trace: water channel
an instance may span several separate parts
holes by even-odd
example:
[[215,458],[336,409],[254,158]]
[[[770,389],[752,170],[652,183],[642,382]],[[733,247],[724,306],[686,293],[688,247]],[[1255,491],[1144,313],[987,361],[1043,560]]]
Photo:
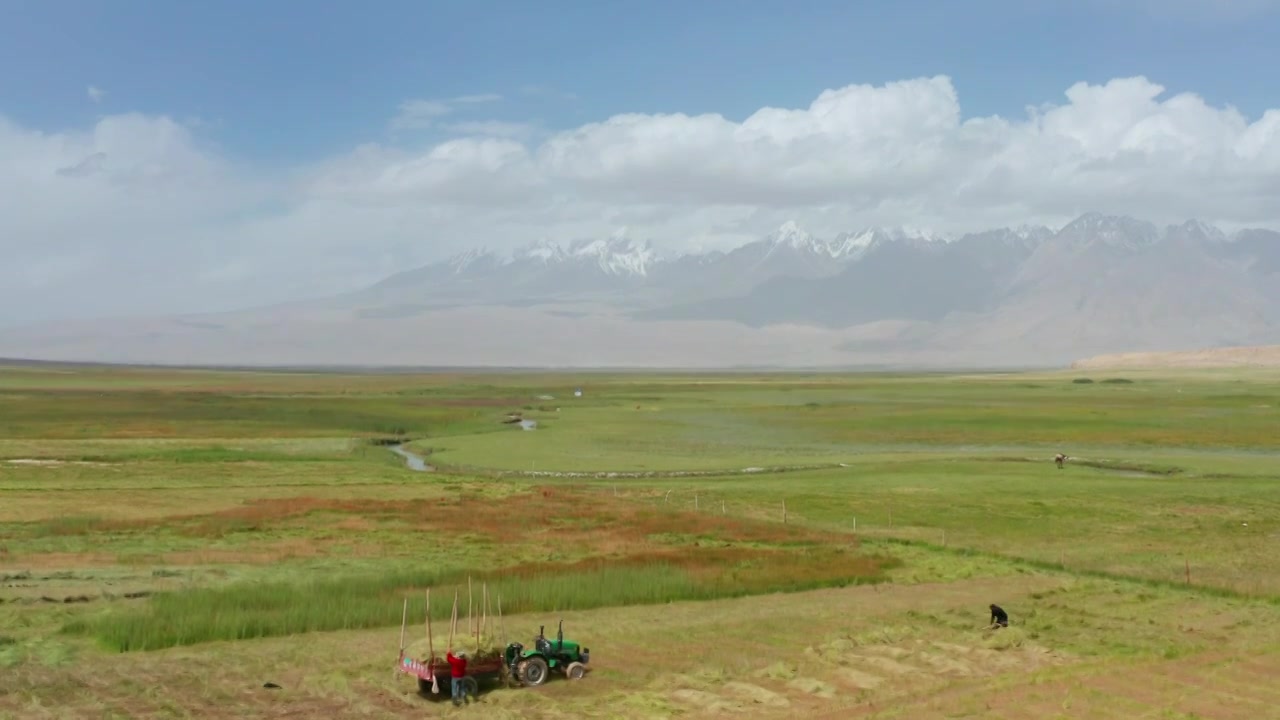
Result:
[[405,459],[407,467],[411,470],[421,472],[427,472],[434,471],[434,467],[426,463],[425,458],[407,450],[404,444],[390,446],[390,450]]

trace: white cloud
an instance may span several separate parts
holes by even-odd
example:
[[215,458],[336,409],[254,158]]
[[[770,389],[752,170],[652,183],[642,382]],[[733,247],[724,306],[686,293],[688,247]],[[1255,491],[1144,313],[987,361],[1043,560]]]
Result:
[[106,95],[107,92],[92,85],[87,87],[87,95],[91,101],[96,103],[101,101]]
[[449,103],[456,104],[471,104],[497,102],[502,100],[502,96],[494,93],[485,93],[483,94],[478,94],[459,96],[452,99]]
[[425,100],[421,99],[409,100],[401,103],[396,114],[389,123],[392,130],[422,130],[434,126],[437,120],[456,111],[459,106],[474,105],[502,101],[502,95],[487,93],[460,96],[444,100]]
[[447,124],[442,129],[455,134],[473,136],[527,139],[536,131],[532,124],[487,120],[489,121],[465,121]]
[[[630,235],[673,247],[721,247],[753,238],[794,217],[822,235],[873,224],[907,224],[952,231],[1028,222],[1061,223],[1086,210],[1131,214],[1162,223],[1195,217],[1227,226],[1280,224],[1280,109],[1252,119],[1189,94],[1165,96],[1161,87],[1141,77],[1071,86],[1059,104],[1035,107],[1024,118],[962,117],[962,102],[948,78],[934,76],[878,86],[856,85],[824,92],[806,109],[763,108],[740,123],[715,115],[622,115],[543,137],[501,122],[454,121],[443,128],[464,135],[418,151],[373,142],[307,167],[276,173],[240,167],[203,142],[196,129],[163,117],[113,114],[82,133],[43,132],[0,121],[0,323],[57,314],[212,308],[336,292],[477,244],[503,248],[544,238],[603,237],[626,225]],[[396,120],[403,128],[438,122],[463,100],[406,102]]]
[[420,100],[411,100],[401,103],[396,114],[390,122],[391,129],[402,130],[421,129],[431,126],[439,117],[449,114],[453,109],[448,103],[440,101]]

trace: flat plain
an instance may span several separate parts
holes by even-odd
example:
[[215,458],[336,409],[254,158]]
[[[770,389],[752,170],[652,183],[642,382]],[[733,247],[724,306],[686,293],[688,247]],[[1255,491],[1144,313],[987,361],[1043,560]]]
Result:
[[[943,374],[304,373],[43,366],[0,366],[0,718],[262,717],[705,717],[1280,718],[1280,372],[1273,370],[1078,370],[1051,373]],[[455,590],[466,604],[469,583],[503,601],[496,633],[528,643],[542,624],[592,648],[591,671],[583,681],[552,680],[543,688],[486,690],[476,706],[456,710],[394,671],[403,607],[408,599],[411,641],[421,645],[426,587],[436,629],[446,627]],[[990,602],[1010,611],[1010,629],[984,631]],[[400,442],[430,466],[418,472],[391,448]],[[515,413],[538,424],[531,431],[506,421]]]

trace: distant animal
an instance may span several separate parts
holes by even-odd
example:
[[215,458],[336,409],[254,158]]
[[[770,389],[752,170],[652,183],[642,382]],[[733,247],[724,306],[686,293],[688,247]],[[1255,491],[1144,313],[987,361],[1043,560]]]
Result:
[[1069,458],[1064,454],[1060,453],[1055,456],[1054,461],[1058,468],[1062,469],[1064,465],[1064,462]]

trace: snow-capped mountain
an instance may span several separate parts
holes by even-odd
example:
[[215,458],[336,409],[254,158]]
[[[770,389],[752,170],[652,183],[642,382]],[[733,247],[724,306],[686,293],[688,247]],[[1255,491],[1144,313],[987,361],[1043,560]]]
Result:
[[1229,242],[1228,236],[1218,228],[1201,222],[1197,220],[1189,220],[1183,224],[1166,228],[1164,233],[1165,237],[1182,237],[1194,242],[1219,244]]
[[1090,248],[1103,247],[1120,250],[1141,251],[1159,242],[1161,234],[1158,228],[1152,223],[1122,216],[1110,216],[1097,213],[1086,213],[1062,228],[1053,238],[1056,245],[1071,247],[1076,250],[1085,250]]
[[1154,225],[1129,218],[1089,214],[1069,224],[1034,250],[992,307],[967,323],[952,322],[934,338],[943,345],[960,341],[1020,348],[1022,352],[1085,356],[1101,352],[1156,350],[1183,347],[1264,344],[1280,339],[1280,284],[1269,281],[1265,274],[1225,260],[1235,252],[1249,250],[1216,228],[1194,221],[1158,230]]
[[836,236],[831,243],[833,257],[845,259],[857,259],[880,246],[891,243],[925,245],[948,243],[953,239],[946,235],[903,227],[890,228],[882,227],[869,227],[855,233],[842,233]]
[[[746,293],[728,297],[698,298],[636,313],[645,319],[721,319],[757,326],[779,323],[812,324],[836,328],[883,319],[933,322],[952,312],[977,312],[989,307],[1003,286],[1049,230],[994,230],[953,240],[896,229],[869,229],[858,233],[838,236],[836,241],[814,253],[830,258],[823,273],[776,273],[758,282]],[[834,245],[840,252],[828,251]]]
[[[605,239],[583,239],[564,244],[545,239],[504,254],[485,248],[470,249],[439,262],[399,274],[395,277],[420,276],[423,271],[447,268],[454,275],[491,271],[497,268],[546,267],[561,265],[580,265],[614,276],[661,276],[662,271],[676,265],[707,267],[735,258],[730,264],[807,264],[813,272],[824,273],[836,269],[832,262],[844,262],[855,259],[877,244],[897,242],[943,242],[940,236],[897,228],[868,228],[856,233],[842,233],[830,239],[822,239],[808,232],[796,221],[788,221],[762,239],[725,252],[662,254],[648,240],[638,241],[621,234]],[[436,276],[438,271],[426,274]]]
[[1088,213],[1056,230],[1031,225],[999,228],[952,238],[904,228],[863,228],[820,238],[793,221],[733,250],[662,255],[647,241],[620,235],[562,243],[546,239],[508,253],[476,249],[386,278],[369,289],[325,300],[202,317],[199,328],[179,318],[133,328],[105,323],[0,333],[0,355],[34,358],[149,361],[208,355],[248,364],[266,356],[296,363],[383,362],[390,356],[432,365],[444,353],[460,362],[503,363],[507,354],[589,365],[601,357],[638,365],[723,358],[747,365],[766,357],[804,364],[820,356],[879,363],[887,356],[949,362],[963,354],[998,363],[1061,362],[1100,353],[1280,343],[1280,232],[1254,229],[1231,234],[1194,220],[1161,228],[1134,218]]
[[547,240],[541,240],[517,249],[506,256],[486,248],[470,249],[442,261],[451,268],[454,274],[461,274],[475,268],[489,269],[522,264],[546,267],[567,263],[586,263],[609,275],[646,275],[649,269],[661,259],[650,242],[630,240],[622,235],[603,240],[577,240],[566,246]]
[[445,261],[454,276],[468,272],[489,271],[501,264],[501,259],[489,250],[477,248],[469,250],[449,258]]
[[835,274],[873,248],[886,244],[936,241],[930,236],[897,228],[871,228],[826,239],[811,234],[795,221],[789,221],[759,240],[728,251],[662,255],[649,240],[635,240],[621,233],[607,239],[583,239],[564,244],[544,239],[505,254],[482,248],[469,250],[442,261],[394,275],[356,296],[362,301],[390,303],[426,308],[488,302],[535,302],[540,298],[562,299],[580,294],[609,295],[604,301],[631,300],[647,308],[673,293],[689,299],[735,296],[777,277],[821,278]]
[[570,257],[592,262],[604,273],[617,276],[627,275],[638,276],[646,276],[651,268],[659,261],[659,255],[648,241],[636,241],[621,237],[615,237],[608,240],[581,241],[572,245],[568,251]]
[[504,259],[504,265],[513,262],[530,262],[548,265],[564,261],[568,256],[568,252],[561,246],[549,240],[544,239],[524,247],[517,249],[512,257]]
[[[1232,238],[1213,226],[1195,220],[1161,229],[1150,223],[1127,217],[1086,213],[1056,231],[1042,226],[1020,225],[953,237],[907,228],[868,227],[823,239],[790,220],[760,239],[727,251],[662,255],[650,241],[630,238],[620,233],[606,239],[580,239],[564,244],[545,239],[505,254],[483,249],[468,250],[447,260],[397,274],[358,296],[359,301],[421,308],[490,304],[591,301],[639,312],[644,317],[725,318],[755,323],[825,318],[824,322],[838,324],[881,314],[922,319],[941,317],[950,311],[977,312],[1004,296],[1047,285],[1094,283],[1131,258],[1182,244],[1200,248],[1216,259],[1271,272],[1280,271],[1280,250],[1265,231],[1247,231]],[[927,278],[929,286],[909,293],[904,289]],[[897,298],[882,308],[878,299]]]
[[783,248],[789,248],[794,250],[821,253],[827,249],[827,245],[816,238],[794,221],[787,221],[765,239],[771,251]]
[[776,254],[783,249],[827,259],[846,261],[856,259],[878,245],[886,243],[926,243],[945,242],[949,239],[943,235],[907,228],[868,227],[856,232],[843,232],[828,240],[815,237],[794,221],[788,221],[760,242],[768,248],[767,257]]

